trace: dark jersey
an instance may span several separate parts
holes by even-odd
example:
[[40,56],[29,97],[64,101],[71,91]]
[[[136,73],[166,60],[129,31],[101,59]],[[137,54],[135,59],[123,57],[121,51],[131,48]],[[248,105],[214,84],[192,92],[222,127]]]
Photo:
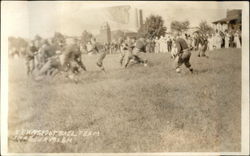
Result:
[[40,50],[41,53],[44,59],[44,61],[47,61],[47,59],[55,55],[56,55],[56,48],[54,46],[48,45],[43,45]]
[[198,44],[201,44],[203,47],[207,42],[207,41],[206,37],[204,37],[200,36],[199,38],[198,36]]
[[199,43],[199,41],[198,37],[195,37],[194,40],[194,45],[197,47]]
[[167,44],[172,44],[172,40],[167,40]]
[[185,50],[188,49],[188,45],[186,41],[182,38],[178,38],[176,41],[177,53],[182,53],[184,49]]
[[141,41],[142,40],[137,40],[136,43],[135,48],[136,48],[143,52],[146,52],[146,46],[145,42]]
[[81,56],[81,54],[80,47],[75,44],[71,44],[71,45],[66,46],[65,51],[65,55],[66,59],[70,59],[68,60],[74,59]]
[[30,46],[30,47],[27,53],[27,59],[34,59],[34,56],[35,52],[39,51],[38,50],[35,46]]
[[132,50],[134,47],[134,43],[133,45],[132,41],[124,41],[123,45],[122,43],[123,50]]
[[38,50],[35,46],[31,46],[30,48],[30,52],[34,53],[38,51]]

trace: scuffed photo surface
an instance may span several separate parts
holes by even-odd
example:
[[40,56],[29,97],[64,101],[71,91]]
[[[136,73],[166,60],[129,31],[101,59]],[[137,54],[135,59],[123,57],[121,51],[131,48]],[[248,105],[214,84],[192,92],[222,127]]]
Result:
[[172,152],[241,152],[241,87],[242,27],[242,10],[237,8],[216,7],[216,3],[210,8],[198,3],[184,7],[180,5],[164,2],[126,2],[106,2],[102,4],[87,2],[25,2],[7,3],[1,6],[10,11],[5,15],[11,18],[9,25],[13,25],[9,31],[8,42],[9,101],[8,106],[8,152],[13,153],[101,153]]

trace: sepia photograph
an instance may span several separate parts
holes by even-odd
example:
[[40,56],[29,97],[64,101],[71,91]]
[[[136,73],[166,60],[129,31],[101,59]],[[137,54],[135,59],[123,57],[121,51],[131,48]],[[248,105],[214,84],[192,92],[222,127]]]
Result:
[[198,155],[249,155],[249,2],[217,2],[187,1],[183,2],[167,1],[1,1],[1,151],[2,155],[51,154],[97,154],[128,155],[135,154]]

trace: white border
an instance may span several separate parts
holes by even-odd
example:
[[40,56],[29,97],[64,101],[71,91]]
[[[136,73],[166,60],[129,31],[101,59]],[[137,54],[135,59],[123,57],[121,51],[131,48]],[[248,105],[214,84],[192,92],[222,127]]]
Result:
[[[179,152],[157,153],[45,153],[47,154],[39,153],[7,153],[8,139],[8,129],[7,131],[8,123],[7,121],[8,117],[8,56],[6,52],[8,48],[8,40],[7,31],[11,31],[3,24],[8,20],[4,16],[3,9],[1,9],[1,22],[2,22],[1,27],[1,66],[1,151],[2,155],[19,155],[17,156],[28,155],[32,156],[35,155],[63,155],[67,156],[76,155],[249,155],[249,2],[220,2],[213,4],[216,2],[181,2],[184,6],[184,3],[203,3],[206,5],[211,4],[225,7],[232,8],[232,3],[234,3],[238,8],[242,9],[242,42],[243,40],[242,47],[242,105],[241,114],[242,112],[241,129],[242,127],[241,140],[241,152]],[[94,1],[96,2],[89,2],[87,3],[99,4],[103,7],[103,2],[99,1],[100,2]],[[153,2],[145,1],[147,2],[140,1],[140,6],[144,3],[155,3]],[[173,5],[179,2],[166,2]],[[124,3],[137,3],[134,1],[128,1]],[[2,8],[5,2],[1,2],[1,8]],[[110,4],[117,4],[117,2],[110,2]]]
[[242,99],[241,118],[241,130],[242,128],[241,135],[241,150],[245,155],[249,155],[249,3],[243,6],[242,15],[242,42],[243,40],[242,45]]
[[3,1],[1,4],[1,154],[4,155],[7,153],[8,139],[8,54],[3,52],[7,52],[8,50],[8,36],[7,38],[8,31],[7,33],[8,28],[3,24],[3,21],[7,21],[8,20],[4,17],[3,8],[2,10],[3,5]]

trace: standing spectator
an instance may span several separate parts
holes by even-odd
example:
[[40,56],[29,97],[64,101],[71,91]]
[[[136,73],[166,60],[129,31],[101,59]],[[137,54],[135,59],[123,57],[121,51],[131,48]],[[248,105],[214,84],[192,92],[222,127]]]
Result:
[[199,48],[199,39],[198,32],[195,32],[194,35],[194,49],[196,52]]
[[211,52],[213,49],[213,38],[211,34],[208,36],[208,48]]
[[222,40],[221,43],[221,48],[224,48],[225,46],[225,34],[222,32],[220,32],[221,40]]
[[216,35],[216,47],[217,49],[221,49],[222,42],[222,38],[218,32]]
[[240,37],[239,32],[238,34],[238,30],[234,35],[234,42],[236,46],[236,48],[241,48]]
[[168,52],[171,52],[172,48],[172,40],[169,35],[167,38],[167,44]]
[[166,34],[163,38],[163,48],[162,46],[163,50],[162,52],[165,53],[168,51],[167,41],[167,37]]
[[154,41],[155,41],[155,50],[154,48],[155,52],[155,53],[159,53],[160,51],[160,45],[158,37],[156,37]]
[[193,43],[192,45],[193,41],[190,35],[188,35],[187,38],[187,43],[190,50],[194,49],[193,48]]
[[229,40],[229,47],[234,48],[235,47],[234,44],[234,37],[232,32],[230,32],[229,37],[230,35]]
[[162,35],[159,40],[159,52],[162,53],[164,52],[164,37]]
[[226,30],[225,37],[225,48],[229,48],[229,44],[230,36]]
[[205,35],[201,34],[199,34],[198,37],[198,44],[199,50],[198,57],[207,57],[205,53],[207,49],[207,40]]
[[211,41],[213,49],[213,50],[216,49],[216,34],[213,33],[212,35],[212,39],[211,40],[213,41]]

